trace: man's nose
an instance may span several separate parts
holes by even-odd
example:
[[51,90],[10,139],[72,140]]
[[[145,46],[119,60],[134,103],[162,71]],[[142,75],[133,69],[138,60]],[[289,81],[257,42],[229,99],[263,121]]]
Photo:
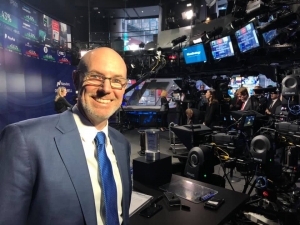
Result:
[[110,93],[112,89],[111,84],[109,79],[105,79],[103,82],[103,83],[101,87],[102,90],[106,93]]

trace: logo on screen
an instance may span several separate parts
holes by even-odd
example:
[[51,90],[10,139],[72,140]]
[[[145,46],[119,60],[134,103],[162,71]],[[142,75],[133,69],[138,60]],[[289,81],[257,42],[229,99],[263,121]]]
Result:
[[10,4],[14,6],[14,7],[18,7],[18,3],[14,0],[10,0]]
[[196,52],[193,52],[187,53],[187,56],[198,55],[202,54],[201,53],[200,51]]
[[48,53],[48,48],[46,47],[43,48],[44,52],[44,53]]
[[60,56],[66,57],[66,52],[57,50],[57,55]]
[[62,82],[61,80],[57,82],[57,88],[59,86],[63,86],[61,85],[66,86],[70,86],[70,83],[64,82]]
[[5,33],[5,40],[7,37],[8,40],[16,42],[14,41],[16,41],[14,37],[11,37]]

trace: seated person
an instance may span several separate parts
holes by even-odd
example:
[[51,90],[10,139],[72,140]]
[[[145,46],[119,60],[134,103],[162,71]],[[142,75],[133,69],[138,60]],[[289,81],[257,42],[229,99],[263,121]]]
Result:
[[242,104],[240,110],[245,110],[243,111],[250,110],[254,110],[256,111],[258,107],[259,103],[256,97],[252,96],[250,96],[246,87],[241,87],[236,91],[237,95],[237,97],[241,100]]
[[278,93],[276,92],[271,92],[270,94],[271,100],[268,102],[267,107],[265,111],[266,114],[269,115],[274,115],[276,114],[276,110],[279,105],[281,109],[281,101],[278,97]]
[[258,90],[263,88],[260,86],[255,86],[253,90],[254,91],[254,95],[253,95],[258,101],[258,106],[256,110],[258,112],[262,114],[265,114],[265,112],[267,108],[268,99],[265,97],[263,92]]
[[203,124],[211,128],[214,126],[218,126],[219,124],[219,118],[220,112],[219,107],[219,103],[216,97],[216,91],[213,89],[211,89],[206,92],[206,95],[205,95],[208,100],[208,104],[206,110],[205,116]]
[[197,109],[193,108],[189,108],[184,112],[186,112],[187,120],[187,124],[199,124],[199,119],[200,111]]
[[231,99],[230,104],[230,110],[233,111],[240,110],[242,104],[241,100],[237,97],[237,93],[235,91],[234,98]]

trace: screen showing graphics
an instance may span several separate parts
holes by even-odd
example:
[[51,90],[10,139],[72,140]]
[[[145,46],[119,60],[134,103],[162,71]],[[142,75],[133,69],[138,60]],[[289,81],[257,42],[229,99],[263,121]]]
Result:
[[[66,49],[71,49],[71,30],[70,26],[58,21],[54,20],[48,16],[39,12],[22,2],[17,0],[0,0],[0,38],[2,39],[0,42],[3,48],[7,50],[19,53],[20,49],[26,51],[22,53],[28,55],[28,46],[33,46],[37,44],[46,45],[49,47],[59,49],[63,48]],[[36,57],[35,52],[34,55]]]
[[211,49],[212,51],[212,55],[215,60],[218,59],[219,59],[232,56],[234,55],[234,53],[230,36],[227,36],[220,39],[215,40],[210,42]]
[[189,64],[202,62],[206,62],[207,60],[203,44],[199,44],[197,45],[196,45],[185,48],[182,49],[183,54],[186,64]]
[[252,23],[251,23],[246,26],[235,32],[235,36],[236,36],[239,48],[241,52],[245,52],[256,48],[259,47],[259,43],[256,32]]
[[242,86],[247,88],[249,94],[251,95],[255,94],[253,90],[255,86],[261,85],[259,81],[259,77],[257,76],[253,76],[243,77],[239,75],[233,75],[230,80],[229,86],[232,87],[228,90],[228,94],[233,98],[236,91],[237,90]]
[[253,126],[256,116],[254,115],[248,115],[250,116],[245,116],[244,125],[244,127],[249,127]]
[[[262,34],[264,40],[268,45],[276,36],[277,38],[278,34],[277,29],[272,29],[274,30],[271,30]],[[266,24],[270,22],[274,19],[273,15],[272,14],[269,18],[268,22],[260,22],[259,24],[260,26],[264,26]]]

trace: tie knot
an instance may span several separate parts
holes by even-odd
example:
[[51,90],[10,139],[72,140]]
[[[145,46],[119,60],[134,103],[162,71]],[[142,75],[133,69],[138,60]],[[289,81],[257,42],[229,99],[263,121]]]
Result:
[[105,141],[106,137],[104,133],[105,132],[98,132],[96,136],[96,139],[98,144],[105,144]]

